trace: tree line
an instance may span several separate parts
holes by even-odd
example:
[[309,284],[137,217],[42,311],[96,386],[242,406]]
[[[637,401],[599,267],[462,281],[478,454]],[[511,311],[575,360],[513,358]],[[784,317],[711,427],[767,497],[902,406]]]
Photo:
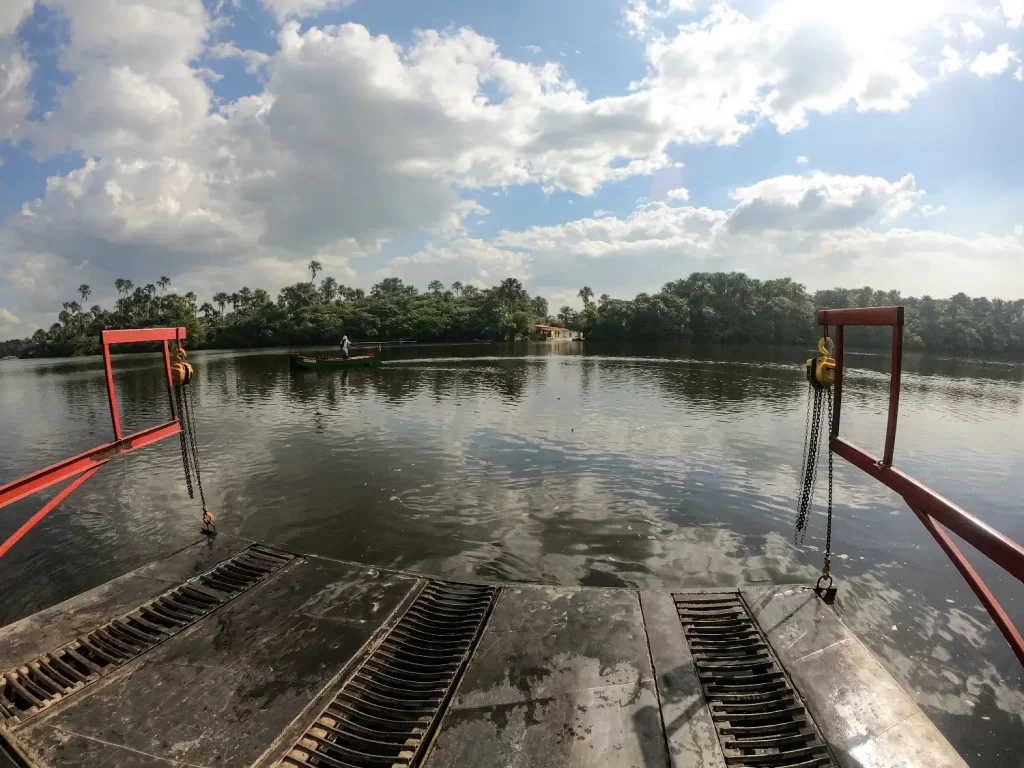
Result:
[[[528,337],[535,323],[550,323],[582,331],[587,339],[615,341],[675,341],[700,343],[809,344],[821,333],[815,322],[816,308],[905,305],[905,347],[940,354],[1024,358],[1024,300],[972,298],[960,293],[946,299],[903,297],[896,291],[833,288],[812,293],[790,278],[761,281],[740,273],[697,273],[665,284],[657,293],[641,293],[630,299],[617,299],[584,286],[578,293],[584,305],[580,311],[565,305],[551,316],[546,298],[529,295],[518,279],[509,278],[490,288],[432,280],[424,293],[394,277],[383,279],[368,291],[347,287],[328,275],[316,280],[322,269],[318,261],[309,263],[311,279],[282,288],[275,299],[266,290],[243,287],[233,293],[219,292],[200,305],[195,293],[172,293],[167,276],[141,287],[124,278],[114,281],[118,297],[113,309],[86,305],[92,292],[88,284],[78,287],[79,301],[66,302],[54,325],[27,338],[0,342],[0,356],[41,357],[98,353],[101,329],[185,325],[191,348],[232,348],[334,344],[343,333],[354,340],[369,342],[413,337],[421,342],[503,341]],[[888,346],[885,329],[865,329],[857,338],[858,345]]]

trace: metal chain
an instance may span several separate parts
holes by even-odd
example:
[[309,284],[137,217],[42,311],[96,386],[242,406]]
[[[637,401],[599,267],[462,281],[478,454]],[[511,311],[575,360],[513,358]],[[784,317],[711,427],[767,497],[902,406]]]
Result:
[[828,495],[827,518],[827,530],[825,548],[825,557],[830,560],[833,511],[833,459],[834,455],[831,446],[831,441],[833,418],[833,404],[832,389],[827,390],[828,414],[829,437],[828,456]]
[[805,453],[806,459],[802,475],[797,518],[794,533],[794,543],[802,544],[808,524],[808,518],[813,500],[818,461],[820,453],[821,423],[823,400],[823,391],[815,390],[813,394],[813,402],[809,433]]
[[803,441],[802,462],[799,474],[797,478],[797,488],[798,498],[801,493],[803,485],[808,457],[808,441],[811,418],[813,388],[809,381],[806,388],[807,392],[805,411],[805,429]]
[[179,421],[179,434],[183,466],[188,494],[190,499],[194,499],[194,494],[191,473],[189,464],[188,447],[186,441],[186,421],[184,412],[185,408],[184,403],[184,397],[181,385],[174,388]]
[[201,478],[201,474],[194,421],[193,417],[194,405],[194,396],[191,390],[191,385],[184,385],[180,389],[186,386],[189,388],[188,394],[182,394],[182,399],[185,404],[185,413],[186,417],[185,422],[188,434],[189,445],[191,454],[191,460],[194,466],[196,480],[196,484],[199,490],[202,506],[206,508],[206,503],[204,491]]

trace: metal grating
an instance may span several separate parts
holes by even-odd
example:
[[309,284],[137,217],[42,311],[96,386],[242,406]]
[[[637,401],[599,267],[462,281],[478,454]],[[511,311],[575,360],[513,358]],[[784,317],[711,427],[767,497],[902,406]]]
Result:
[[321,766],[328,768],[411,768],[418,764],[470,656],[498,592],[497,587],[429,582],[379,647],[374,650],[280,764],[286,768]]
[[56,650],[0,675],[0,725],[12,726],[80,690],[171,637],[266,578],[294,559],[293,555],[260,546],[253,546],[212,568]]
[[813,766],[834,766],[833,761],[813,722],[737,593],[675,595],[676,607],[728,764],[732,766],[806,768]]

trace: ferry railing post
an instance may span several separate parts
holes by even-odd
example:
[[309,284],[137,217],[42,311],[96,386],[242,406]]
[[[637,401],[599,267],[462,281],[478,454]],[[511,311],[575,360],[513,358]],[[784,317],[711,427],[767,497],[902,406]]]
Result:
[[[53,499],[30,518],[0,545],[0,557],[5,553],[68,495],[112,458],[136,450],[180,432],[180,422],[174,408],[168,341],[184,339],[187,333],[185,327],[118,330],[104,330],[101,334],[102,354],[114,440],[29,474],[0,486],[0,509],[60,482],[77,477],[75,481],[64,489]],[[146,342],[163,341],[165,373],[171,396],[171,420],[126,436],[122,432],[109,348],[116,344]]]
[[[1020,581],[1024,583],[1024,547],[913,478],[892,466],[893,461],[902,373],[902,335],[904,319],[903,306],[818,310],[817,323],[822,326],[835,325],[835,353],[834,416],[830,445],[833,452],[900,494],[973,590],[1011,647],[1019,661],[1024,665],[1024,639],[991,591],[942,527],[950,530]],[[839,431],[844,360],[844,328],[848,326],[890,326],[892,330],[891,368],[886,435],[882,458],[878,458],[841,437]]]

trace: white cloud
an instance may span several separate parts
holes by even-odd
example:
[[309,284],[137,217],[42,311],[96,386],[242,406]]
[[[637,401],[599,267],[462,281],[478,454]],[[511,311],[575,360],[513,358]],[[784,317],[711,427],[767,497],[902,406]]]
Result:
[[1012,29],[1020,29],[1024,21],[1024,0],[1001,0],[1001,6],[1004,17],[1006,18],[1008,27]]
[[27,91],[32,73],[31,65],[13,41],[0,39],[0,141],[13,136],[19,131],[22,122],[32,108],[32,102]]
[[807,156],[801,155],[796,158],[796,162],[799,164],[805,164],[809,163],[809,160]]
[[920,206],[920,211],[923,216],[928,217],[936,216],[946,212],[946,207],[943,205],[934,206],[929,204]]
[[[532,284],[542,286],[574,285],[582,272],[597,293],[608,292],[623,299],[694,271],[740,270],[759,278],[795,277],[813,289],[843,284],[863,284],[868,278],[875,287],[901,290],[909,294],[945,296],[961,289],[970,294],[1015,298],[1024,294],[1024,273],[1015,267],[1024,259],[1024,243],[1019,239],[981,234],[969,237],[900,228],[878,231],[867,225],[867,220],[903,203],[910,185],[905,177],[897,182],[831,177],[834,196],[846,204],[865,195],[852,195],[849,190],[858,188],[902,190],[866,194],[873,202],[857,215],[835,216],[837,227],[823,228],[821,216],[816,219],[785,205],[768,207],[758,227],[735,225],[746,215],[743,201],[730,210],[671,206],[664,203],[644,203],[627,218],[587,218],[552,226],[540,226],[521,231],[503,231],[491,242],[473,241],[481,253],[489,246],[511,251],[524,261]],[[792,180],[768,179],[748,189],[775,190],[792,188]],[[958,275],[954,286],[948,281],[951,274]]]
[[7,325],[14,325],[19,322],[18,318],[9,310],[4,307],[0,306],[0,326]]
[[985,32],[973,21],[968,21],[961,24],[961,29],[965,38],[969,40],[983,39]]
[[693,10],[697,0],[644,0],[628,0],[623,11],[623,18],[627,26],[635,36],[643,36],[649,33],[653,25],[675,14]]
[[270,61],[270,55],[264,52],[250,49],[241,49],[229,42],[222,42],[212,46],[207,53],[212,58],[217,59],[240,58],[246,62],[246,71],[253,74]]
[[1014,79],[1018,81],[1024,81],[1024,66],[1019,66],[1016,70],[1014,74]]
[[32,10],[35,0],[4,0],[0,5],[0,37],[7,36],[15,32],[20,24],[28,15]]
[[1009,45],[1001,42],[992,53],[979,53],[970,64],[969,68],[971,72],[983,78],[1000,74],[1008,68],[1011,62],[1019,60],[1017,54],[1009,49]]
[[1019,237],[1024,237],[1024,224],[1016,224],[1013,228],[1014,234]]
[[62,68],[75,76],[72,83],[59,91],[57,107],[45,116],[44,121],[25,126],[20,135],[31,140],[36,153],[47,157],[70,149],[98,157],[127,154],[154,159],[184,151],[200,142],[207,127],[211,98],[209,87],[188,64],[203,51],[209,20],[199,0],[141,0],[126,6],[117,0],[57,0],[68,22],[70,42],[59,60]]
[[542,52],[542,48],[540,46],[529,44],[524,46],[525,50],[531,54],[539,54]]
[[356,0],[263,0],[263,4],[281,21],[291,18],[301,18],[313,16],[326,10],[335,10],[353,4]]
[[940,75],[945,76],[958,72],[963,66],[963,62],[959,53],[948,44],[941,49],[942,60],[939,65],[939,71]]
[[669,190],[666,194],[666,199],[677,201],[688,201],[690,196],[689,192],[684,186]]
[[704,20],[681,26],[673,39],[658,37],[649,43],[648,54],[654,72],[641,83],[659,96],[658,103],[668,113],[680,138],[692,141],[734,142],[751,129],[757,117],[768,118],[782,133],[806,126],[809,112],[830,113],[852,103],[860,110],[898,111],[907,108],[911,99],[925,89],[927,82],[914,68],[914,50],[899,37],[923,25],[929,16],[912,21],[891,4],[868,3],[845,6],[789,0],[769,8],[760,18],[751,18],[724,5],[715,5]]
[[895,183],[879,177],[858,176],[854,177],[814,173],[808,176],[779,176],[733,191],[730,196],[739,204],[730,213],[726,226],[731,233],[755,233],[773,230],[812,232],[868,225],[876,221],[891,222],[910,210],[924,192],[917,189],[913,175],[908,174]]
[[614,215],[612,211],[605,210],[600,208],[594,210],[593,217],[596,218],[601,218]]

